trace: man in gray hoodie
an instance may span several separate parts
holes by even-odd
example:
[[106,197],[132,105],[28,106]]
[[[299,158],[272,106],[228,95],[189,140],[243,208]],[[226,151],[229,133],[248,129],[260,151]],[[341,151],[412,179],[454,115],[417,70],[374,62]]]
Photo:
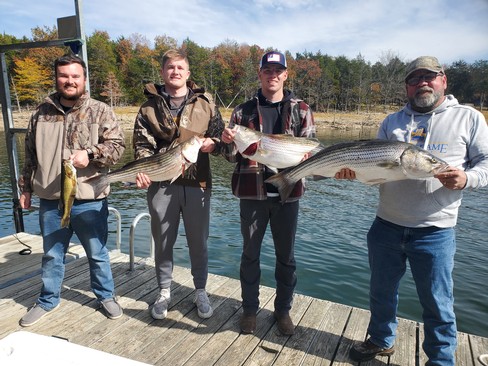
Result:
[[[488,185],[488,129],[484,116],[471,107],[460,105],[454,96],[445,94],[447,79],[443,68],[435,57],[421,55],[407,66],[405,81],[408,103],[401,111],[389,115],[380,126],[377,138],[409,142],[424,148],[450,164],[449,169],[427,180],[406,180],[381,184],[377,215],[367,235],[369,262],[371,271],[370,286],[370,304],[371,316],[368,329],[369,339],[351,347],[350,356],[355,361],[368,361],[379,355],[393,355],[397,323],[398,290],[400,281],[406,270],[407,258],[409,263],[423,310],[424,334],[423,349],[428,359],[427,365],[452,366],[455,362],[456,336],[457,332],[453,303],[453,282],[452,275],[456,245],[455,240],[455,227],[464,190],[479,188]],[[354,171],[342,170],[335,178],[355,178]]]

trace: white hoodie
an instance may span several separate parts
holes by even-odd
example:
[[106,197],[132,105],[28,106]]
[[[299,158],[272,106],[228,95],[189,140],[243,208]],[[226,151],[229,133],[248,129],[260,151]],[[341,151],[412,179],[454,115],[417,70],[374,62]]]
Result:
[[[467,177],[466,188],[476,189],[488,185],[488,128],[484,116],[472,107],[460,105],[455,97],[451,95],[447,95],[443,103],[434,110],[427,113],[419,113],[412,110],[409,103],[399,112],[389,115],[382,123],[378,132],[378,138],[408,142],[422,147],[447,162],[451,166],[465,170]],[[421,227],[434,226],[443,228],[455,226],[457,222],[458,210],[461,203],[462,195],[462,190],[450,190],[445,188],[436,177],[425,180],[407,180],[380,184],[380,197],[377,215],[383,219],[402,226],[416,228]]]

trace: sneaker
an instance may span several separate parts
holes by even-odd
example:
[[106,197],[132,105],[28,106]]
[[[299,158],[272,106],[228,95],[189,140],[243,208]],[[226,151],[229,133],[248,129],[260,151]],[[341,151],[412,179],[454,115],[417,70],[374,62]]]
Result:
[[198,316],[204,319],[209,318],[213,315],[213,310],[211,306],[206,292],[205,289],[196,289],[194,303],[196,304],[198,312]]
[[108,319],[117,319],[119,318],[123,315],[123,311],[121,307],[115,299],[116,298],[110,298],[102,300],[99,303],[99,307],[103,310]]
[[167,312],[170,301],[170,289],[161,289],[157,299],[156,300],[153,305],[151,311],[151,316],[155,319],[163,319],[167,316]]
[[352,360],[361,362],[370,360],[374,359],[377,355],[384,356],[390,356],[394,354],[394,347],[388,348],[389,349],[382,348],[372,343],[370,339],[366,341],[355,345],[350,349],[349,355]]
[[288,336],[293,335],[295,327],[288,312],[284,313],[279,313],[275,311],[274,316],[277,322],[277,326],[279,330],[283,335]]
[[29,310],[26,315],[25,315],[20,319],[19,324],[24,327],[26,327],[34,325],[46,315],[51,312],[59,308],[60,304],[57,305],[57,306],[50,310],[46,310],[44,309],[36,303]]
[[243,333],[248,334],[252,334],[255,332],[256,328],[256,314],[254,313],[246,313],[244,312],[240,320],[240,328],[242,332]]

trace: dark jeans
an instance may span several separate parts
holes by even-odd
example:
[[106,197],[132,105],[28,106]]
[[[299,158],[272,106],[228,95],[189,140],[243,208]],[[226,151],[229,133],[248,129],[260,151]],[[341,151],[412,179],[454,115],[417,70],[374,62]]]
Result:
[[270,198],[262,201],[240,199],[241,230],[243,239],[243,250],[241,258],[240,275],[243,308],[246,313],[256,313],[259,306],[259,289],[261,272],[260,265],[260,253],[263,239],[269,222],[273,239],[276,257],[275,272],[276,285],[275,310],[279,312],[288,312],[291,308],[293,294],[297,280],[295,272],[296,266],[294,255],[294,247],[299,205],[298,201],[283,204],[279,203],[279,198]]

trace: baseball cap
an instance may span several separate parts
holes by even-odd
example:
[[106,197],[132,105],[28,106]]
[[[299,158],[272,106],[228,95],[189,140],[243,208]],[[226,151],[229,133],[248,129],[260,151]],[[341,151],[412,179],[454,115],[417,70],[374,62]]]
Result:
[[284,67],[285,68],[287,68],[287,63],[284,54],[275,51],[271,51],[264,54],[261,59],[260,64],[260,69],[263,67],[268,64],[278,64]]
[[426,70],[438,73],[441,72],[443,73],[444,71],[443,67],[440,64],[437,58],[432,56],[420,56],[414,60],[407,66],[405,80],[408,79],[411,74],[418,70]]

